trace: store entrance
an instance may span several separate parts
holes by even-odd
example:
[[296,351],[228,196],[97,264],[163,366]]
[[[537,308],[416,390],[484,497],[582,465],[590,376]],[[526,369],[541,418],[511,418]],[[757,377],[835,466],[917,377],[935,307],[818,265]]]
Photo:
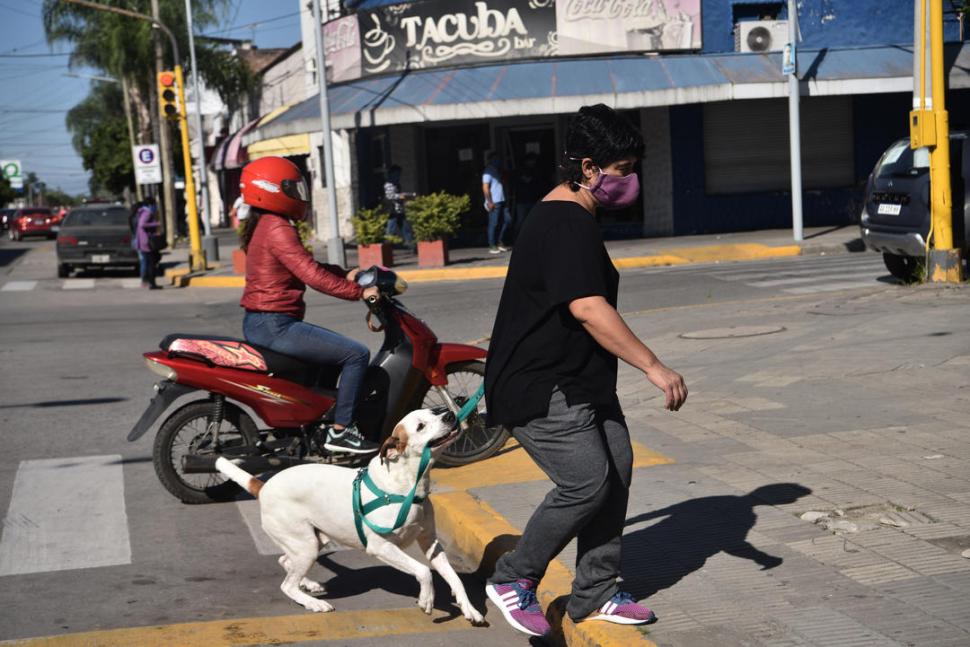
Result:
[[487,123],[457,126],[425,128],[426,174],[428,192],[444,191],[457,195],[467,194],[471,201],[470,211],[463,215],[461,225],[452,242],[459,245],[471,245],[484,244],[486,215],[483,205],[481,178],[485,163],[484,156],[490,145],[490,133]]

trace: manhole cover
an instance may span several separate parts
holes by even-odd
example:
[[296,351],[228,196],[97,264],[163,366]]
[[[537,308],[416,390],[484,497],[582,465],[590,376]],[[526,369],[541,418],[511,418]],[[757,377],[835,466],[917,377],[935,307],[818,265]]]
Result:
[[734,327],[711,329],[679,334],[680,338],[698,340],[725,339],[749,337],[767,335],[783,332],[787,329],[783,326],[739,326]]

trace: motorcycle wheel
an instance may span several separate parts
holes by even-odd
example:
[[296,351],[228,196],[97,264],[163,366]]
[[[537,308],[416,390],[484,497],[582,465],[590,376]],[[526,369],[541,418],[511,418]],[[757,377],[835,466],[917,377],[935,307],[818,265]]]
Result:
[[188,505],[227,501],[235,498],[241,488],[220,474],[185,474],[182,470],[182,456],[191,453],[202,455],[220,454],[225,448],[257,445],[258,429],[249,415],[239,407],[229,402],[225,403],[223,421],[219,433],[219,443],[217,447],[210,447],[207,429],[215,405],[211,401],[201,400],[187,404],[176,411],[162,424],[155,438],[153,450],[153,463],[159,479],[168,491]]
[[[484,397],[479,403],[476,411],[472,412],[467,419],[468,429],[446,448],[438,460],[436,464],[451,467],[464,465],[491,457],[501,449],[509,437],[509,431],[503,426],[488,427],[485,423],[486,413],[486,405]],[[485,364],[480,361],[467,361],[449,365],[446,370],[448,379],[446,390],[460,408],[477,390],[484,380]],[[446,406],[444,399],[434,388],[430,388],[423,394],[420,408],[432,408]]]

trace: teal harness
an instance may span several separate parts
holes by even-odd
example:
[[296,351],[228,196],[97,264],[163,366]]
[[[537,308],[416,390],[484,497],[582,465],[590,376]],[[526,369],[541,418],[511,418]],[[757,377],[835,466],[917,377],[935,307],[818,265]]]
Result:
[[[366,549],[368,543],[363,528],[364,524],[379,535],[386,535],[400,528],[404,525],[413,503],[423,503],[424,497],[415,496],[416,490],[431,462],[431,448],[427,446],[423,450],[414,486],[407,495],[389,494],[380,489],[369,476],[367,466],[360,469],[353,483],[352,494],[352,504],[356,531],[361,542]],[[367,519],[367,515],[383,507],[392,504],[402,504],[392,527],[384,527],[376,524]],[[484,383],[463,406],[456,417],[459,424],[465,420],[476,408],[478,403],[484,395]],[[364,505],[361,500],[361,486],[362,482],[376,498]]]

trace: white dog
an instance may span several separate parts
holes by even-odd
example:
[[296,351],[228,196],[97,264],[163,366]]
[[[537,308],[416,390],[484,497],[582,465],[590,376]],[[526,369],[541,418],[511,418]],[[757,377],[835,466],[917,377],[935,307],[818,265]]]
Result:
[[[417,578],[420,588],[417,604],[426,613],[431,614],[434,596],[431,569],[402,550],[417,540],[430,563],[448,583],[464,617],[474,624],[483,623],[483,617],[470,603],[462,584],[437,541],[433,508],[430,499],[430,463],[416,482],[425,447],[430,448],[430,462],[459,434],[453,413],[438,415],[428,410],[418,410],[407,415],[383,444],[379,455],[372,459],[367,468],[370,480],[388,495],[406,495],[414,489],[417,497],[402,526],[387,534],[379,534],[362,522],[361,527],[366,543],[360,541],[352,501],[357,470],[339,466],[310,464],[285,469],[264,483],[224,458],[217,459],[215,468],[259,499],[263,530],[277,543],[284,553],[279,561],[287,573],[280,587],[284,594],[311,611],[330,612],[334,607],[325,600],[311,596],[325,593],[324,586],[305,577],[329,537],[346,546],[362,548],[385,563]],[[369,522],[386,529],[393,527],[402,504],[392,503],[371,511],[366,517]],[[368,487],[360,487],[360,502],[365,505],[378,498]]]

